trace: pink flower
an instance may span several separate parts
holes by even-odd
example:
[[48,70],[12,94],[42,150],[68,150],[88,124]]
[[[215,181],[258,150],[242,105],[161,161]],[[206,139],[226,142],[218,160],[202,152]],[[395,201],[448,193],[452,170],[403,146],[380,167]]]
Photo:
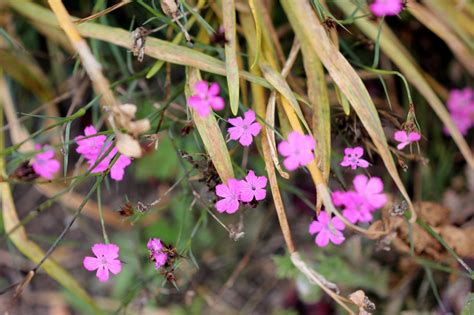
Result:
[[367,176],[361,174],[356,176],[353,181],[353,185],[356,193],[363,197],[365,201],[368,205],[374,209],[378,209],[382,207],[386,204],[387,200],[387,196],[383,192],[384,187],[383,183],[381,179],[377,177],[373,177],[369,179]]
[[96,257],[86,256],[83,261],[83,265],[86,270],[91,271],[97,270],[96,275],[100,282],[104,282],[108,281],[109,277],[109,271],[113,273],[113,274],[117,274],[121,272],[121,263],[119,259],[119,247],[114,244],[94,244],[91,249]]
[[305,166],[314,160],[315,157],[313,151],[315,147],[314,139],[309,135],[303,135],[296,131],[292,131],[288,136],[288,141],[282,141],[278,146],[278,150],[281,155],[285,157],[283,163],[286,168],[291,171],[296,169],[301,166]]
[[342,214],[352,223],[354,224],[358,222],[368,222],[372,221],[373,217],[372,213],[386,204],[387,198],[383,191],[383,183],[380,178],[376,177],[369,179],[364,175],[358,175],[353,179],[353,184],[355,191],[341,192],[343,191],[336,191],[332,193],[332,198],[334,205],[344,207]]
[[372,13],[376,16],[391,16],[399,14],[402,10],[403,9],[403,5],[402,0],[376,0],[370,5],[370,9]]
[[223,98],[219,96],[220,89],[218,84],[214,82],[208,86],[208,82],[204,81],[199,81],[194,84],[194,90],[195,94],[188,98],[187,102],[189,106],[195,109],[201,117],[205,117],[211,112],[211,108],[215,110],[222,110],[225,104]]
[[358,167],[366,168],[369,166],[369,162],[361,158],[363,156],[364,152],[363,148],[361,147],[356,147],[352,148],[348,147],[349,148],[345,148],[344,153],[345,155],[342,162],[341,161],[340,165],[345,167],[350,166],[354,170]]
[[[78,145],[75,151],[84,156],[91,169],[91,173],[97,173],[104,172],[109,166],[118,151],[114,146],[106,156],[105,155],[109,150],[112,145],[111,143],[106,143],[106,137],[102,135],[93,136],[98,132],[92,125],[85,128],[84,133],[88,138],[81,136],[76,137],[76,141]],[[125,168],[130,165],[132,160],[127,156],[120,154],[117,160],[110,169],[110,176],[113,180],[120,181],[123,179]]]
[[94,136],[98,132],[92,125],[84,128],[84,136],[79,136],[75,138],[77,144],[79,144],[75,151],[82,155],[87,159],[94,159],[97,157],[106,141],[106,135],[100,135]]
[[371,211],[374,210],[361,195],[353,191],[347,192],[334,192],[332,196],[334,204],[338,206],[344,205],[344,209],[342,213],[350,222],[354,224],[358,222],[368,222],[372,221],[373,217]]
[[[449,98],[447,104],[451,117],[458,128],[463,135],[466,135],[469,129],[474,126],[474,90],[468,87],[461,90],[451,90]],[[449,131],[445,128],[445,133],[449,134]]]
[[155,267],[157,270],[166,264],[168,257],[168,255],[163,251],[164,247],[159,238],[150,238],[147,244],[147,247],[150,253],[150,259],[155,262]]
[[[44,146],[44,152],[37,153],[31,160],[31,165],[35,173],[44,178],[49,180],[53,179],[53,174],[59,171],[60,167],[60,163],[54,158],[55,154],[54,150],[48,146]],[[35,143],[35,150],[41,150],[41,145]]]
[[231,214],[235,213],[239,209],[240,191],[240,181],[233,179],[229,179],[227,184],[220,184],[216,186],[216,195],[223,198],[216,203],[216,208],[218,212],[222,213],[227,212],[225,213]]
[[[345,229],[345,225],[339,218],[335,217],[331,219],[325,211],[321,211],[317,219],[312,222],[309,227],[309,233],[312,235],[317,234],[315,241],[316,245],[320,247],[326,247],[329,243],[329,241],[336,245],[340,245],[345,239],[345,238],[341,231]],[[332,226],[330,227],[331,222]]]
[[261,125],[255,121],[255,114],[253,110],[248,110],[244,115],[244,120],[240,117],[232,118],[228,119],[228,122],[235,127],[228,128],[228,132],[231,140],[239,140],[240,144],[244,146],[249,146],[252,142],[254,137],[260,133],[261,129]]
[[413,131],[408,133],[407,131],[401,130],[400,131],[396,131],[394,135],[394,139],[399,142],[400,142],[397,146],[397,150],[401,150],[411,143],[419,141],[421,137],[420,133],[416,132]]
[[267,178],[264,176],[256,176],[254,172],[251,169],[245,179],[240,181],[240,200],[244,202],[251,202],[254,198],[258,201],[263,200],[266,196],[266,192]]

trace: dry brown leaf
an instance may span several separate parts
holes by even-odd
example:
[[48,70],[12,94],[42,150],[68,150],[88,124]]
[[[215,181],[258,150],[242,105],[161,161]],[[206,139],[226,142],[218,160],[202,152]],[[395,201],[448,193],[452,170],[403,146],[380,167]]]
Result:
[[119,152],[129,157],[137,158],[142,156],[142,150],[138,141],[131,136],[123,133],[117,132],[116,138],[117,136],[116,146]]

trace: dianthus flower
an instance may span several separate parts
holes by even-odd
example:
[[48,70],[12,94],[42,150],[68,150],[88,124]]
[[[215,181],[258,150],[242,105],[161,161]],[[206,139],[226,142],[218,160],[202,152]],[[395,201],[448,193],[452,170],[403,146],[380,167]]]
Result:
[[[84,157],[89,165],[92,173],[99,173],[105,171],[109,166],[116,154],[119,154],[119,156],[111,168],[110,173],[111,178],[117,181],[122,181],[124,174],[124,169],[131,164],[131,159],[123,154],[118,153],[117,148],[113,147],[111,150],[112,143],[106,143],[106,137],[103,135],[97,135],[97,130],[92,126],[87,126],[84,131],[84,136],[79,136],[75,139],[78,146],[75,150]],[[110,149],[110,153],[106,154]]]
[[345,155],[343,159],[340,164],[342,166],[346,167],[350,166],[354,171],[357,167],[366,168],[369,166],[369,162],[364,159],[360,158],[364,155],[364,151],[362,147],[356,147],[352,148],[348,147],[349,148],[345,148],[344,153]]
[[[467,134],[468,130],[474,126],[474,90],[468,87],[461,90],[451,90],[449,96],[447,104],[448,109],[454,122],[462,134],[465,135]],[[444,131],[448,134],[450,133],[445,127]]]
[[159,238],[150,238],[147,244],[147,247],[150,253],[150,259],[155,262],[155,267],[157,270],[165,265],[168,259],[168,255],[163,251],[164,247]]
[[312,162],[315,158],[314,151],[315,145],[313,137],[309,135],[303,135],[295,131],[289,133],[287,141],[282,141],[278,146],[278,150],[281,155],[285,157],[283,163],[286,168],[291,171],[296,169],[301,166],[305,166]]
[[[54,157],[55,153],[53,149],[48,146],[43,146],[44,152],[39,152],[33,157],[31,161],[31,165],[35,173],[40,176],[44,178],[49,180],[53,179],[53,175],[60,170],[60,164]],[[35,150],[41,150],[42,148],[40,144],[35,144]]]
[[194,84],[194,94],[188,98],[187,102],[188,106],[194,108],[201,117],[207,116],[211,111],[211,109],[218,110],[223,110],[225,104],[223,98],[219,96],[220,88],[218,84],[214,82],[209,85],[207,81],[199,81]]
[[240,117],[232,118],[228,119],[228,121],[233,127],[228,127],[228,132],[231,140],[239,140],[240,144],[244,146],[249,146],[253,142],[253,138],[259,134],[261,130],[261,125],[255,121],[255,114],[253,110],[249,110],[244,114],[244,118]]
[[376,16],[391,16],[399,14],[402,11],[403,7],[403,0],[375,0],[369,7],[372,13]]
[[227,212],[225,213],[231,214],[235,213],[238,209],[240,204],[240,181],[235,179],[229,179],[226,184],[220,184],[216,186],[216,195],[222,198],[222,199],[216,202],[215,206],[218,212],[222,213]]
[[330,218],[328,214],[324,211],[321,211],[317,218],[310,224],[309,229],[309,233],[312,235],[316,234],[315,243],[320,247],[325,247],[331,242],[336,245],[340,245],[345,239],[345,238],[341,231],[345,229],[345,225],[340,219],[336,217]]
[[253,200],[260,201],[266,198],[266,192],[267,178],[264,176],[256,176],[254,171],[250,170],[244,180],[240,180],[240,189],[239,187],[240,195],[240,200],[244,202],[249,202]]
[[415,131],[408,132],[404,130],[398,130],[400,131],[396,131],[394,135],[394,139],[398,142],[400,142],[397,146],[397,150],[401,150],[410,144],[418,141],[421,140],[421,134]]
[[96,257],[86,256],[83,261],[83,265],[86,270],[91,271],[97,270],[96,275],[100,282],[104,282],[108,281],[109,277],[109,272],[112,272],[113,274],[117,274],[121,272],[121,263],[119,259],[119,247],[114,244],[96,244],[91,247],[92,251]]
[[372,213],[385,205],[387,201],[387,197],[383,192],[383,183],[381,179],[377,177],[368,178],[366,175],[357,175],[353,181],[354,191],[340,192],[342,191],[336,191],[332,193],[332,199],[335,206],[343,206],[342,214],[352,223],[363,222],[368,222],[372,221],[373,217]]

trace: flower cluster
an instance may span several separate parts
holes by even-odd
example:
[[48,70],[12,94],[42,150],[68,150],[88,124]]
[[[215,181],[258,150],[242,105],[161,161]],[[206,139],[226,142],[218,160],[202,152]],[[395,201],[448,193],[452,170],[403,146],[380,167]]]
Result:
[[38,144],[35,144],[35,150],[42,151],[36,154],[31,161],[31,166],[37,175],[49,180],[53,179],[54,174],[58,172],[60,168],[60,163],[54,158],[55,154],[54,150],[48,146],[42,146]]
[[[447,104],[448,109],[454,122],[462,134],[465,135],[467,134],[468,130],[474,126],[474,90],[468,87],[461,90],[451,90]],[[446,127],[444,132],[449,133]]]
[[[115,275],[121,272],[122,268],[122,263],[119,259],[119,246],[115,244],[103,244],[99,243],[93,245],[91,249],[95,257],[89,256],[84,257],[83,262],[83,267],[89,271],[96,271],[96,276],[100,282],[107,282],[110,277],[110,272]],[[177,257],[180,257],[172,246],[166,245],[158,238],[150,238],[147,244],[150,260],[155,263],[155,269],[158,270],[161,268],[167,268],[171,266]]]
[[216,186],[216,195],[222,198],[216,202],[215,206],[218,212],[232,214],[236,212],[239,208],[241,200],[243,202],[262,201],[266,196],[266,192],[267,178],[264,176],[256,176],[254,171],[250,170],[244,180],[228,179],[227,184],[223,183]]
[[[75,139],[78,146],[75,150],[84,157],[89,165],[92,173],[99,173],[108,169],[112,160],[118,152],[117,148],[113,146],[111,150],[112,143],[106,143],[106,135],[97,135],[97,131],[92,125],[85,128],[83,136],[79,136]],[[120,153],[118,158],[112,166],[110,170],[110,176],[113,180],[120,181],[123,179],[125,168],[131,164],[131,159]]]
[[343,211],[342,213],[348,221],[354,224],[358,222],[368,222],[372,221],[373,217],[372,213],[385,205],[387,201],[387,197],[383,192],[384,185],[381,179],[377,177],[368,178],[366,175],[357,175],[353,180],[353,184],[354,190],[345,192],[341,191],[337,191],[333,192],[332,197],[334,205],[343,207]]
[[374,0],[372,4],[369,6],[370,10],[374,15],[379,17],[386,16],[391,16],[399,14],[403,9],[404,5],[403,4],[403,0]]
[[291,131],[288,135],[287,141],[282,141],[278,146],[278,150],[281,155],[285,158],[283,162],[285,168],[291,171],[295,170],[299,167],[305,166],[311,163],[315,159],[315,155],[313,151],[315,148],[315,142],[312,136],[308,135],[303,135],[300,133],[295,131]]
[[167,263],[168,257],[168,256],[165,251],[165,248],[159,238],[152,238],[147,242],[147,247],[149,251],[151,261],[155,262],[155,267],[157,270],[162,267]]
[[212,110],[220,110],[224,109],[225,104],[223,98],[219,96],[220,88],[218,84],[214,82],[209,85],[209,83],[205,81],[199,81],[194,84],[194,94],[187,99],[187,103],[189,107],[193,108],[201,117],[205,117],[209,115]]

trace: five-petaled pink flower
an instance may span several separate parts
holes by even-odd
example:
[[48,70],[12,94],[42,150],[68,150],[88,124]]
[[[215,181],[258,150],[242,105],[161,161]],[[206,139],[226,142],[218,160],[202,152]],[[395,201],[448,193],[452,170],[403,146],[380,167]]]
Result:
[[207,81],[199,81],[194,84],[194,94],[188,98],[187,102],[190,107],[194,108],[201,117],[205,117],[211,112],[211,108],[215,110],[220,110],[224,109],[225,104],[223,98],[219,96],[220,88],[218,84],[214,82],[209,85]]
[[119,247],[114,244],[96,244],[91,247],[92,251],[96,257],[86,256],[83,261],[83,265],[86,270],[92,271],[97,270],[96,275],[100,282],[104,282],[108,281],[109,277],[109,272],[112,272],[113,274],[117,274],[121,272],[121,261],[118,259],[119,255]]
[[155,267],[157,270],[166,264],[168,257],[168,255],[163,251],[164,247],[159,238],[150,238],[147,244],[147,247],[150,253],[150,259],[155,262]]
[[215,205],[218,212],[222,213],[227,212],[225,213],[231,214],[235,213],[238,209],[240,204],[239,202],[240,198],[240,181],[235,179],[228,179],[227,184],[220,184],[216,186],[216,195],[222,198],[221,200],[217,201]]
[[281,155],[285,157],[283,163],[286,168],[291,171],[296,169],[301,166],[305,166],[312,162],[315,158],[314,151],[315,145],[313,137],[309,135],[303,135],[296,131],[292,131],[288,136],[288,141],[282,141],[278,146],[278,150]]
[[266,198],[266,192],[267,178],[264,176],[256,176],[254,171],[250,170],[244,180],[240,180],[240,200],[244,202],[249,202],[253,200],[260,201]]
[[260,133],[261,129],[261,125],[255,121],[255,114],[253,110],[249,110],[244,114],[244,118],[240,117],[232,118],[228,119],[228,121],[233,127],[228,127],[228,132],[231,140],[239,140],[240,144],[244,146],[249,146],[252,142],[254,137]]
[[311,223],[309,227],[309,233],[312,235],[317,234],[315,239],[315,243],[320,247],[326,247],[329,243],[329,241],[336,245],[340,245],[345,239],[345,238],[341,231],[345,229],[345,225],[340,219],[336,217],[330,218],[329,216],[325,211],[321,211],[316,220]]
[[[118,152],[117,148],[113,147],[111,150],[112,143],[106,143],[106,137],[103,135],[97,135],[97,130],[92,126],[87,126],[84,131],[84,136],[79,136],[75,139],[78,145],[75,151],[84,156],[91,170],[91,173],[97,173],[104,172],[109,166],[114,157]],[[119,154],[119,156],[113,165],[110,170],[110,177],[117,181],[122,181],[124,174],[124,169],[131,164],[131,159],[125,155]],[[110,153],[106,154],[110,149]]]
[[97,131],[94,126],[90,125],[84,129],[84,136],[79,136],[75,138],[77,145],[76,152],[82,155],[87,159],[96,159],[102,149],[103,146],[106,141],[106,135],[96,135]]
[[402,11],[403,7],[403,0],[374,0],[374,2],[370,5],[370,9],[372,13],[376,16],[391,16],[399,14]]
[[387,200],[387,196],[383,193],[384,185],[382,180],[378,177],[371,177],[370,179],[366,176],[361,174],[354,177],[353,184],[355,192],[362,196],[369,205],[374,209],[378,209],[382,207],[386,204]]
[[399,142],[400,142],[397,146],[397,150],[401,150],[411,143],[421,140],[421,134],[415,131],[408,132],[403,130],[398,130],[400,131],[396,131],[394,135],[394,139]]
[[366,168],[369,166],[369,162],[364,159],[360,158],[364,155],[364,151],[362,147],[356,147],[352,148],[348,147],[349,148],[345,148],[344,153],[345,155],[340,165],[346,167],[350,166],[354,171],[357,167]]
[[[461,90],[451,90],[447,104],[451,117],[461,133],[466,136],[468,130],[474,126],[474,90],[468,87]],[[445,127],[444,132],[448,134],[450,133]]]
[[[59,171],[60,167],[60,163],[54,158],[55,154],[54,150],[48,146],[43,146],[44,152],[37,153],[31,160],[31,165],[35,173],[44,178],[49,180],[53,179],[54,174]],[[35,150],[41,150],[42,148],[40,144],[35,144]]]

